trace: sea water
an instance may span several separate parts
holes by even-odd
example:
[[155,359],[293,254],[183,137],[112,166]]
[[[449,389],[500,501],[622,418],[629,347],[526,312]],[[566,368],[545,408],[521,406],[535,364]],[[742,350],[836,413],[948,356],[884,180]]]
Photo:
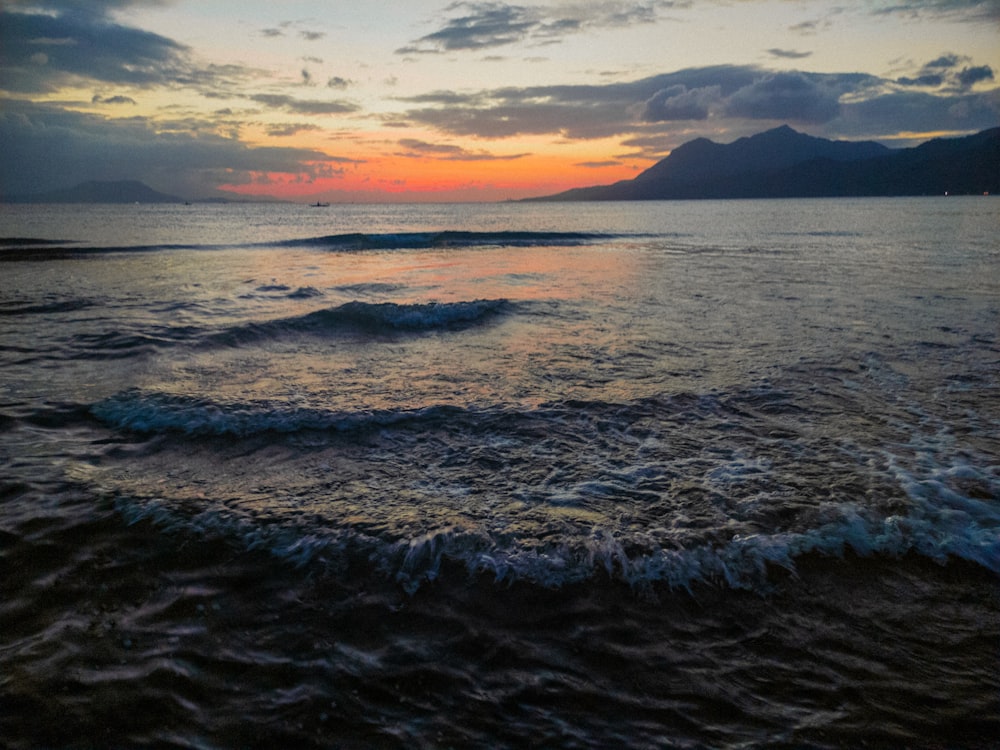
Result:
[[11,747],[699,747],[990,746],[1000,727],[1000,206],[991,198],[310,207],[287,204],[0,207],[0,536],[0,734]]

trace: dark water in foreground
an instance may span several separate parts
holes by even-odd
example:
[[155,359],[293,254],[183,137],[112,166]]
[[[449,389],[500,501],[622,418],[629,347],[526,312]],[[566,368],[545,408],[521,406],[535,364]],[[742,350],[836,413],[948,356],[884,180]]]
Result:
[[2,207],[0,317],[0,743],[12,747],[991,747],[1000,726],[1000,209],[992,199],[309,208],[292,206]]

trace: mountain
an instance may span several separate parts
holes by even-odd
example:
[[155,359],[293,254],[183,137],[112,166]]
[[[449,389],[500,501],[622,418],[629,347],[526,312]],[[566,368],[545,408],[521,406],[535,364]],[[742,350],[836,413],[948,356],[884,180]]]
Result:
[[11,197],[5,202],[21,203],[184,203],[183,199],[156,191],[141,182],[132,180],[122,181],[90,181],[81,183],[71,188],[35,194]]
[[894,150],[873,142],[834,141],[798,133],[787,125],[723,145],[701,138],[686,143],[635,178],[610,185],[574,189],[555,195],[532,199],[542,201],[633,200],[669,199],[882,196],[1000,193],[1000,127],[962,138],[936,139],[913,148]]

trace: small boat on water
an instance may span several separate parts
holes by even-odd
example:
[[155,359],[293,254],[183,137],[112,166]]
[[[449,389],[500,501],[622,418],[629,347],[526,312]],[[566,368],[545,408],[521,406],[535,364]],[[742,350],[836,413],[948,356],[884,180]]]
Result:
[[317,202],[311,204],[310,203],[311,207],[327,207],[331,206],[329,202]]

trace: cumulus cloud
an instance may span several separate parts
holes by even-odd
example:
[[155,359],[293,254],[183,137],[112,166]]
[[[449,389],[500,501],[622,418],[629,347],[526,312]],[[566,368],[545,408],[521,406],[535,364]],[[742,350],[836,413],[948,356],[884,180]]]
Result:
[[779,72],[764,76],[752,84],[741,89],[727,99],[725,109],[727,116],[751,119],[776,120],[800,123],[822,123],[833,119],[839,112],[839,97],[841,92],[829,85],[824,77],[795,72]]
[[650,122],[658,122],[678,120],[703,120],[708,119],[710,108],[721,100],[721,86],[717,85],[688,90],[683,84],[677,84],[659,91],[644,103],[641,112],[641,119]]
[[629,2],[607,0],[596,3],[580,3],[551,7],[515,5],[499,2],[454,2],[445,9],[453,15],[438,29],[397,50],[398,54],[421,54],[483,49],[508,45],[524,41],[551,43],[566,35],[594,28],[623,26],[656,21],[662,8],[688,5],[691,3],[656,0],[644,2]]

